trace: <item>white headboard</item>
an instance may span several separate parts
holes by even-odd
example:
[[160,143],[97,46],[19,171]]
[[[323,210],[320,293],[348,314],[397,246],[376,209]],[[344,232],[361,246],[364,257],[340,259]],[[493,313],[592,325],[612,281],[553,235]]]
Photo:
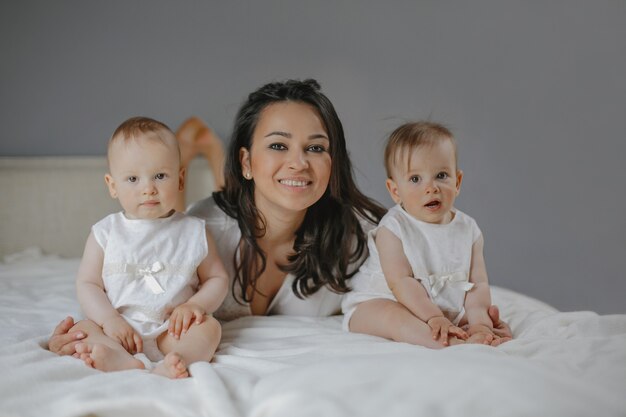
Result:
[[[107,169],[105,157],[0,157],[0,256],[20,251],[31,246],[36,246],[42,249],[45,253],[56,254],[66,257],[78,257],[82,255],[84,244],[92,225],[107,214],[121,210],[118,202],[110,197],[104,181],[104,175]],[[207,197],[214,189],[214,179],[205,159],[197,159],[192,162],[187,172],[186,189],[186,201],[189,203]]]

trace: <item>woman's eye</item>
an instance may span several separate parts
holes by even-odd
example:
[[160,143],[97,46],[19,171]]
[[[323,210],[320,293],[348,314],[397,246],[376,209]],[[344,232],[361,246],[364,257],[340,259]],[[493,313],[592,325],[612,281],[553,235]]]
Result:
[[155,179],[162,180],[166,178],[167,176],[167,174],[163,173],[159,173],[155,175]]
[[131,183],[133,183],[137,182],[138,178],[135,176],[131,176],[127,178],[127,181]]
[[269,148],[275,150],[285,150],[287,149],[286,146],[280,143],[274,143],[270,145]]
[[321,153],[326,151],[326,148],[322,145],[312,145],[308,147],[308,150],[315,153]]
[[437,175],[437,179],[444,180],[448,178],[449,178],[449,176],[447,172],[441,172]]
[[420,181],[420,177],[418,176],[411,176],[409,179],[410,182],[414,183],[418,183]]

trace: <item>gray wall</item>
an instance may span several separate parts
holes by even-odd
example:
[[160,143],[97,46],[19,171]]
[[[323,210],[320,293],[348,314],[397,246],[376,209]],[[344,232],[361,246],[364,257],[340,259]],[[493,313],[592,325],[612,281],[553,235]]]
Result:
[[626,141],[626,3],[622,1],[397,1],[381,2],[343,1],[295,2],[285,1],[177,2],[161,1],[13,1],[0,4],[0,155],[102,155],[107,137],[118,123],[131,115],[142,114],[158,118],[175,128],[186,116],[196,114],[208,121],[221,136],[227,139],[237,107],[248,92],[273,79],[317,77],[343,120],[360,186],[366,193],[389,206],[380,154],[384,136],[405,119],[428,118],[448,123],[460,141],[460,163],[466,175],[458,206],[475,217],[485,233],[487,262],[491,282],[539,298],[563,310],[591,309],[603,313],[626,313],[626,222],[623,215]]

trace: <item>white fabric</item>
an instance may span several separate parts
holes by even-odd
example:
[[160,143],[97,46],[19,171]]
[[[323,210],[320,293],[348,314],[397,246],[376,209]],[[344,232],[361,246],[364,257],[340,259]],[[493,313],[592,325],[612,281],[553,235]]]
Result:
[[88,368],[78,359],[57,356],[44,348],[51,329],[67,314],[78,318],[79,308],[75,296],[74,282],[79,260],[45,257],[21,258],[10,264],[0,264],[0,415],[15,417],[74,417],[92,415],[103,417],[319,417],[407,417],[449,417],[466,416],[499,417],[545,416],[558,417],[623,417],[626,409],[626,315],[600,316],[591,312],[561,313],[538,301],[508,290],[492,287],[493,299],[514,331],[516,339],[497,348],[473,345],[453,347],[437,351],[342,331],[340,317],[245,317],[223,325],[223,337],[213,364],[198,363],[191,366],[192,379],[171,380],[139,370],[105,373]]
[[[275,315],[279,314],[305,316],[327,316],[340,313],[341,295],[335,293],[324,287],[305,299],[298,298],[291,289],[294,279],[293,274],[288,274],[279,290],[268,307],[267,315]],[[233,282],[235,275],[235,269],[233,261],[233,257],[237,250],[241,234],[236,220],[228,216],[217,206],[211,196],[191,206],[187,213],[205,220],[207,227],[215,240],[222,260],[230,277],[230,287],[233,288]],[[222,305],[213,315],[219,320],[230,320],[244,316],[252,315],[249,304],[239,304],[230,290]],[[236,282],[234,288],[237,294],[241,294],[239,286]]]
[[128,219],[121,211],[107,216],[92,227],[92,231],[96,240],[104,251],[103,278],[106,293],[113,306],[141,336],[146,343],[146,355],[152,360],[160,360],[162,356],[153,341],[167,329],[169,315],[174,307],[185,302],[197,291],[198,283],[197,268],[208,252],[205,227],[203,220],[177,212],[166,218],[150,220],[140,219]]
[[404,254],[411,267],[413,276],[421,282],[431,299],[454,324],[458,324],[464,315],[464,302],[466,292],[474,286],[468,282],[472,253],[472,246],[480,238],[481,233],[474,219],[455,208],[453,220],[447,224],[435,224],[424,222],[414,218],[398,205],[390,209],[380,222],[378,227],[369,233],[368,240],[370,256],[352,280],[353,291],[344,298],[342,308],[345,315],[344,327],[347,331],[349,321],[358,304],[365,301],[378,298],[397,301],[388,286],[381,267],[378,251],[374,240],[377,232],[381,227],[385,227],[401,240]]

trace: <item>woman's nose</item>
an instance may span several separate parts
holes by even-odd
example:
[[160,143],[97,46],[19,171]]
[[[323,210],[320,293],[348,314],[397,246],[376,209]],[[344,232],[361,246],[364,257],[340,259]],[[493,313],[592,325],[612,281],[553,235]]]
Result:
[[300,170],[308,168],[308,161],[306,153],[304,151],[296,149],[297,150],[292,150],[289,163],[291,168]]

